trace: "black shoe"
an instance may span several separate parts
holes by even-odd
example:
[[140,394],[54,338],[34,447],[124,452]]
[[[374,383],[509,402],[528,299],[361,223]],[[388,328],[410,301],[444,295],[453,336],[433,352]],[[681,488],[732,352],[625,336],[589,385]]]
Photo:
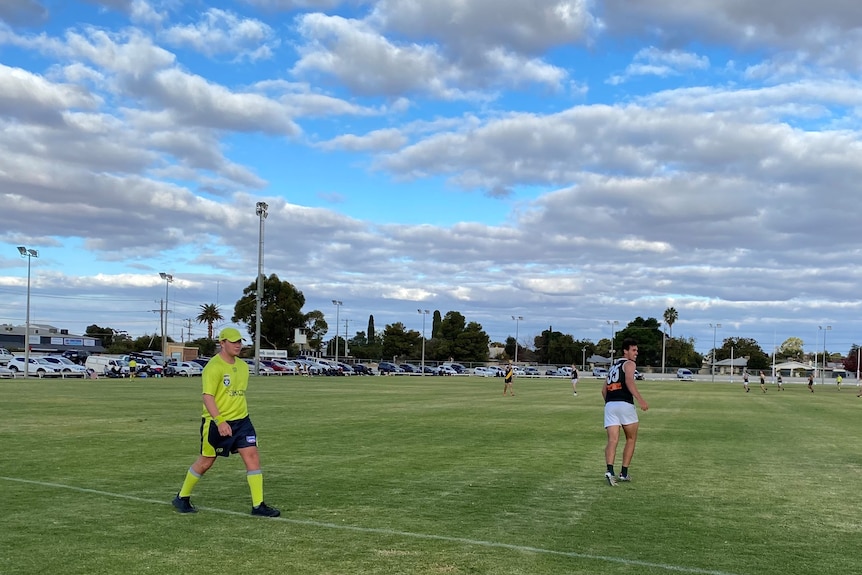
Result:
[[180,497],[178,493],[172,502],[172,503],[179,513],[196,513],[197,509],[190,504],[189,497]]
[[280,511],[272,507],[267,506],[263,501],[259,506],[252,508],[251,514],[256,516],[269,517],[276,517],[280,516]]

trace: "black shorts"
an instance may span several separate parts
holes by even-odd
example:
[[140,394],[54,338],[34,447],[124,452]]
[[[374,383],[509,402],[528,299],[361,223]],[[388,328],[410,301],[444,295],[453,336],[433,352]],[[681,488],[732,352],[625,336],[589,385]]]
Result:
[[220,456],[227,457],[232,453],[237,453],[239,449],[247,447],[257,447],[256,431],[249,416],[238,420],[227,421],[231,428],[232,435],[223,437],[219,434],[217,425],[210,418],[202,418],[201,425],[201,454],[208,457]]

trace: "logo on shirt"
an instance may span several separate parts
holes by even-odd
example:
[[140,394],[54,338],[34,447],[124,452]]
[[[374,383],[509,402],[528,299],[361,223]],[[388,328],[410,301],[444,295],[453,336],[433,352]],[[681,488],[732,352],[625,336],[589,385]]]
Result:
[[231,383],[231,378],[229,374],[224,374],[223,377],[223,384],[225,387],[229,387]]

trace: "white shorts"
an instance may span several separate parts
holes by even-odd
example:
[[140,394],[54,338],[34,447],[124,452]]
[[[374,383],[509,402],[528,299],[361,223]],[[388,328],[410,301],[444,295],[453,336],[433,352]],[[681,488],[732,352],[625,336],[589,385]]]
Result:
[[621,426],[638,423],[638,416],[634,405],[624,401],[612,401],[605,404],[604,421],[604,427],[617,426]]

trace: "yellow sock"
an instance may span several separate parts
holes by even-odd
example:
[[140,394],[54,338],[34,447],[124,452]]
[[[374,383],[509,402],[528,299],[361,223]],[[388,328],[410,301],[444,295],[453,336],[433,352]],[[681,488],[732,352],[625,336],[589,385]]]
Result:
[[262,503],[264,498],[263,495],[263,478],[261,470],[247,472],[247,479],[250,489],[253,507],[256,507]]
[[180,497],[187,497],[191,495],[193,489],[201,477],[202,476],[194,472],[192,468],[189,468],[179,494]]

